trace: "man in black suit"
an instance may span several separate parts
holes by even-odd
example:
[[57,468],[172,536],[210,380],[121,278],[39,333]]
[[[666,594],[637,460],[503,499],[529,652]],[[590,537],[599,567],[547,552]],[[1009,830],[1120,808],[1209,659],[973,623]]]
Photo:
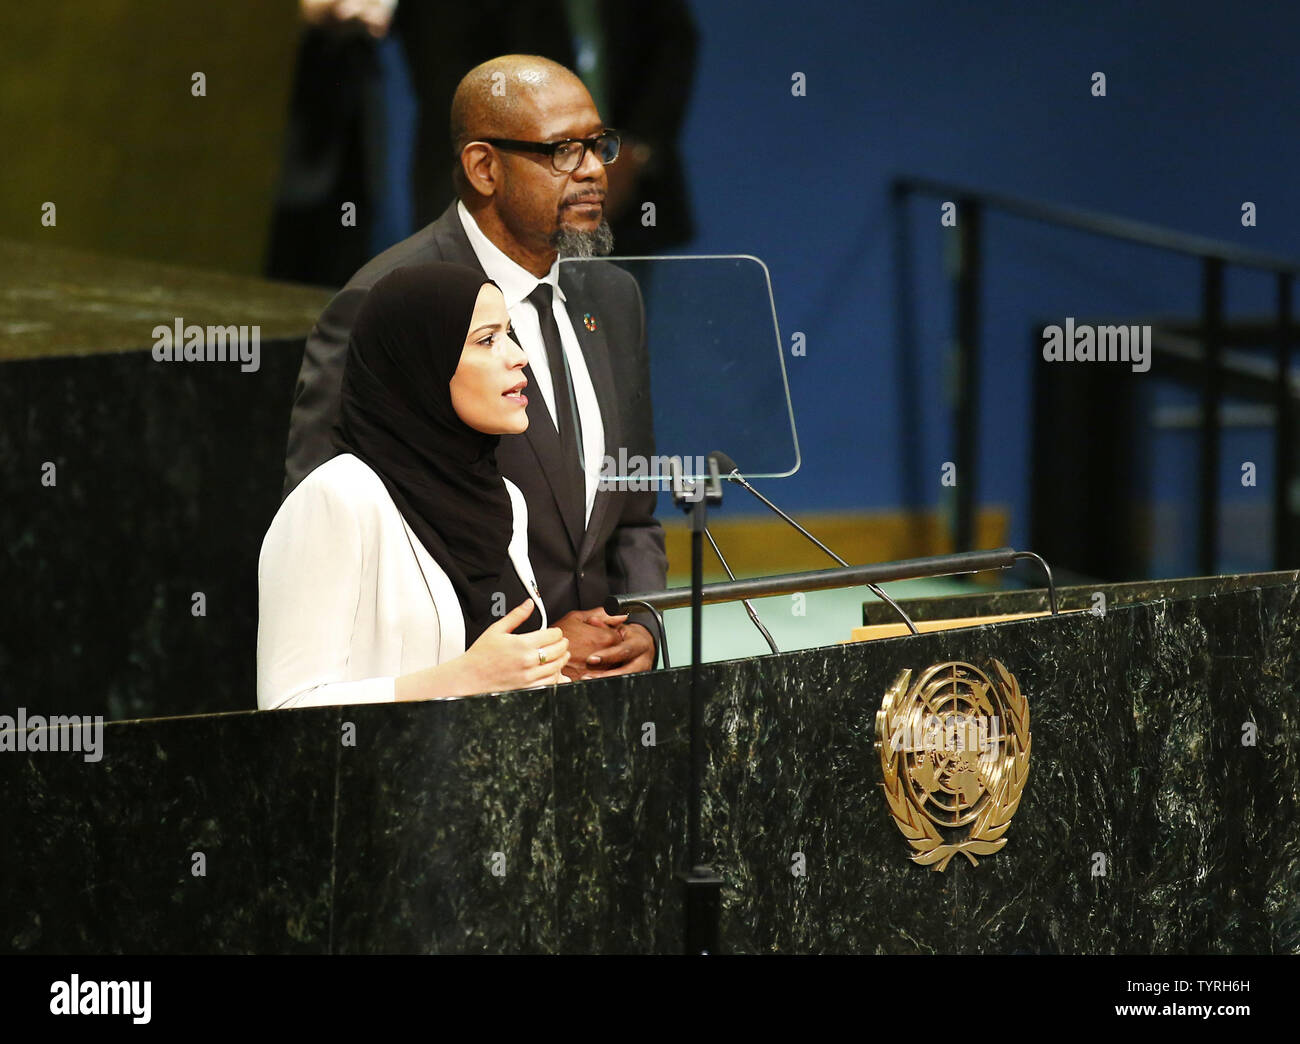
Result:
[[602,607],[606,594],[663,588],[667,564],[653,490],[601,489],[596,479],[602,458],[653,454],[643,308],[636,282],[616,267],[597,262],[559,266],[558,257],[608,253],[613,241],[603,214],[607,182],[604,164],[616,150],[582,81],[561,65],[535,56],[509,55],[481,64],[463,78],[452,105],[452,139],[459,161],[454,174],[459,198],[436,221],[367,263],[331,301],[308,337],[291,419],[286,467],[285,496],[313,469],[335,454],[331,441],[350,329],[370,286],[402,265],[441,260],[478,268],[502,288],[520,344],[530,357],[526,435],[503,437],[497,453],[502,473],[522,489],[529,510],[529,555],[551,618],[569,640],[572,657],[565,673],[574,679],[646,670],[655,662],[655,643],[644,623],[607,617]]

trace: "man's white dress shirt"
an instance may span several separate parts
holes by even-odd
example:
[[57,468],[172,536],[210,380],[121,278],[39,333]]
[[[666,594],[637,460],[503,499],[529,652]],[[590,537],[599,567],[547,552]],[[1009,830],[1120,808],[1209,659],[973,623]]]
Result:
[[528,357],[534,379],[524,394],[541,393],[554,424],[556,416],[554,388],[536,306],[527,298],[541,281],[552,285],[552,309],[569,370],[582,428],[585,483],[585,521],[589,521],[599,480],[605,448],[604,431],[599,405],[586,363],[565,305],[565,295],[558,283],[558,258],[545,277],[540,280],[497,248],[478,227],[463,202],[457,202],[457,211],[469,241],[484,271],[502,290],[517,339]]

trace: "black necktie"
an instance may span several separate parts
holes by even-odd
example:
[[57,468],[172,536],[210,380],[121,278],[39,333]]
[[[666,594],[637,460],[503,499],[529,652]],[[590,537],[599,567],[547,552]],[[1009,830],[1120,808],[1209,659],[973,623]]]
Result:
[[[580,450],[582,446],[582,428],[569,370],[552,307],[552,285],[543,281],[527,296],[536,308],[553,384],[556,424],[563,450],[572,466],[582,473]],[[585,518],[585,477],[579,485]]]

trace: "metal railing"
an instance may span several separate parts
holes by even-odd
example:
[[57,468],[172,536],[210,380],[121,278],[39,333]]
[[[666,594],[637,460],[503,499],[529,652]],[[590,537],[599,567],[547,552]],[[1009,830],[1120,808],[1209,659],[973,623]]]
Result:
[[1289,378],[1292,344],[1297,335],[1292,319],[1292,286],[1300,265],[1291,259],[1127,219],[990,192],[939,180],[909,176],[895,178],[891,187],[896,224],[895,249],[899,283],[898,306],[905,310],[898,328],[906,341],[910,322],[909,248],[905,207],[910,196],[926,196],[956,203],[959,217],[954,229],[958,242],[953,323],[957,362],[953,460],[961,477],[955,489],[954,547],[973,547],[977,487],[979,336],[982,284],[983,214],[991,209],[1017,217],[1198,258],[1201,263],[1201,310],[1198,338],[1204,347],[1199,376],[1202,425],[1199,444],[1198,566],[1203,575],[1214,573],[1218,547],[1220,434],[1222,425],[1224,322],[1224,269],[1229,266],[1267,271],[1276,275],[1276,311],[1272,337],[1275,349],[1273,373],[1276,410],[1275,444],[1277,480],[1274,487],[1275,567],[1296,564],[1288,495],[1295,470],[1296,399]]

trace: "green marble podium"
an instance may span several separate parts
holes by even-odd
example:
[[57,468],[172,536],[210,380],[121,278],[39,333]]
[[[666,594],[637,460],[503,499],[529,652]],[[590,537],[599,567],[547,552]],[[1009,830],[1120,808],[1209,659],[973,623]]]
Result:
[[[0,551],[5,563],[5,597],[0,598],[0,675],[7,687],[0,715],[23,703],[41,713],[99,714],[119,720],[229,710],[255,705],[256,565],[261,539],[280,503],[288,422],[305,338],[331,294],[325,290],[127,258],[0,240],[0,490]],[[257,369],[228,361],[164,362],[154,358],[155,328],[173,329],[177,323],[260,329]]]
[[[706,857],[723,878],[722,947],[734,953],[1271,953],[1300,951],[1300,574],[1276,573],[1130,586],[1101,615],[1086,612],[705,665],[708,755],[701,818]],[[679,952],[682,938],[678,870],[686,825],[688,668],[539,690],[396,706],[241,712],[106,723],[101,761],[77,753],[0,752],[0,803],[9,829],[0,855],[0,950],[13,953]],[[886,688],[905,667],[999,659],[1017,678],[1032,707],[1033,754],[1027,788],[1000,852],[973,866],[956,858],[943,874],[917,865],[884,806],[873,720]],[[1042,594],[970,596],[960,614],[952,606],[910,606],[944,615],[1014,611]]]

